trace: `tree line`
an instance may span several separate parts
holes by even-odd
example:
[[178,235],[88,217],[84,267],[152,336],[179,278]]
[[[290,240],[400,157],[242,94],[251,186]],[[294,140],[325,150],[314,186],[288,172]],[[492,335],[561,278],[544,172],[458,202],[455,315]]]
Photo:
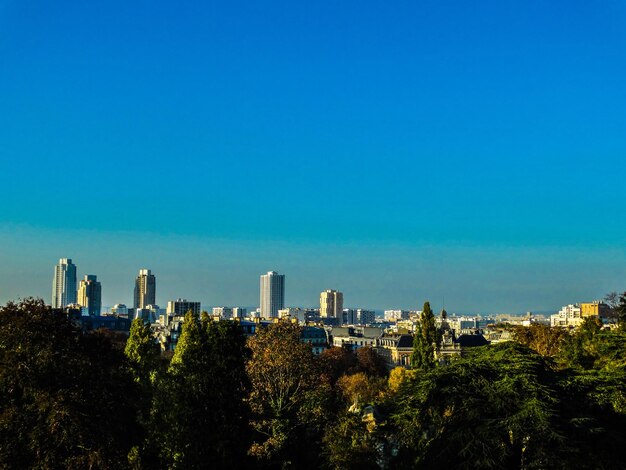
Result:
[[476,348],[467,356],[441,364],[435,360],[438,332],[429,304],[414,336],[413,369],[396,368],[391,371],[371,347],[355,351],[333,347],[316,357],[302,340],[300,327],[291,323],[274,323],[247,339],[236,322],[211,320],[207,315],[187,314],[174,356],[165,358],[154,343],[149,326],[136,319],[127,340],[106,331],[82,332],[64,314],[50,310],[41,300],[29,299],[0,307],[0,468],[281,468],[373,469],[382,468],[480,468],[491,469],[576,468],[603,469],[622,468],[626,457],[626,331],[606,331],[590,319],[572,335],[540,325],[515,332],[516,341]]

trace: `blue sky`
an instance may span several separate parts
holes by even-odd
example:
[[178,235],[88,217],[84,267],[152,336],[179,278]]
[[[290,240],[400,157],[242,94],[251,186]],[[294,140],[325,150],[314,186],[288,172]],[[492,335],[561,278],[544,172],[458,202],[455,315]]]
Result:
[[257,304],[259,274],[273,268],[287,274],[287,304],[314,305],[322,288],[343,289],[348,305],[368,307],[416,307],[428,299],[461,312],[548,310],[626,287],[626,221],[623,217],[626,171],[626,5],[622,2],[459,1],[381,2],[152,2],[0,1],[0,244],[0,301],[31,294],[49,297],[52,267],[59,257],[74,257],[80,273],[101,275],[105,303],[130,302],[134,272],[145,266],[158,273],[158,302],[177,296],[193,297],[208,305]]

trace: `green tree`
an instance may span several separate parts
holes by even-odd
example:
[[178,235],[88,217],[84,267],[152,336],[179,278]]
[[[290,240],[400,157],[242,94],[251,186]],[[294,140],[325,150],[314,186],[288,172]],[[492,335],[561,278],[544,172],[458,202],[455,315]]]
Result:
[[113,346],[109,337],[98,332],[85,334],[69,320],[64,313],[46,307],[42,300],[26,299],[19,303],[9,303],[0,309],[0,424],[0,468],[119,468],[125,466],[128,452],[136,442],[138,427],[136,423],[138,390],[129,372],[123,353]]
[[395,399],[392,419],[396,428],[400,451],[395,465],[401,468],[484,468],[531,468],[529,461],[537,463],[539,468],[558,468],[558,451],[564,445],[556,425],[557,419],[554,409],[559,397],[550,385],[549,364],[541,357],[514,343],[476,349],[471,358],[454,361],[449,365],[418,374],[402,387]]
[[161,466],[169,468],[203,468],[210,464],[214,469],[245,465],[246,440],[248,436],[245,399],[247,394],[247,384],[245,372],[245,362],[248,354],[241,328],[234,322],[200,321],[197,314],[190,311],[185,315],[182,331],[169,367],[166,374],[159,380],[152,411],[151,434],[144,466],[149,467],[154,465],[154,455],[158,456]]
[[413,345],[413,352],[411,358],[411,364],[414,369],[422,369],[426,370],[431,369],[435,366],[435,352],[440,343],[440,334],[435,323],[435,318],[430,306],[429,302],[425,302],[422,312],[415,331]]
[[336,421],[328,429],[323,438],[323,448],[329,469],[346,470],[357,468],[365,470],[372,469],[379,469],[378,461],[379,457],[379,443],[374,434],[368,431],[359,413],[344,413],[337,417]]

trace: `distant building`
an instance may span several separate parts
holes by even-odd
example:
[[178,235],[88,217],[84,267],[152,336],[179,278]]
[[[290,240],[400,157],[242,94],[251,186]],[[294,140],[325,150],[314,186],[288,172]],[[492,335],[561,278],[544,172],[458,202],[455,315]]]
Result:
[[232,312],[232,317],[235,318],[245,318],[247,315],[247,309],[242,307],[233,307]]
[[294,307],[289,307],[278,310],[278,318],[292,318],[298,320],[298,323],[303,324],[308,321],[312,321],[317,319],[317,312],[314,310],[306,308]]
[[77,303],[77,290],[76,267],[69,258],[62,258],[56,266],[53,280],[52,295],[52,308],[62,308]]
[[148,305],[154,305],[156,302],[156,279],[149,269],[141,269],[135,281],[134,298],[134,308],[144,308]]
[[406,310],[385,310],[384,312],[384,316],[385,320],[392,321],[404,320],[408,320],[410,315],[410,311]]
[[375,313],[374,311],[362,309],[357,309],[357,320],[358,324],[363,325],[369,325],[375,322],[376,318]]
[[376,339],[374,345],[376,353],[385,359],[386,362],[389,369],[399,366],[408,367],[411,365],[411,356],[413,352],[413,336],[408,334],[401,334],[403,335],[383,336]]
[[320,317],[325,318],[334,318],[338,319],[338,324],[343,324],[343,293],[333,290],[326,290],[320,294]]
[[596,301],[585,303],[580,304],[581,311],[581,315],[583,318],[588,317],[598,317],[602,319],[611,317],[612,313],[610,306],[601,301],[596,300]]
[[570,305],[564,306],[557,314],[551,315],[550,323],[552,327],[577,327],[581,324],[583,320],[582,315],[582,310],[579,304],[571,304]]
[[328,335],[325,329],[321,327],[309,326],[304,326],[301,331],[301,342],[311,344],[313,355],[318,355],[322,353],[325,349],[328,349],[329,345],[329,340]]
[[342,324],[349,325],[354,325],[358,324],[357,313],[356,309],[343,309],[343,313]]
[[214,307],[212,310],[212,314],[214,317],[218,317],[221,319],[229,319],[233,317],[233,309],[229,307]]
[[192,311],[195,315],[200,315],[201,307],[200,302],[193,301],[189,301],[186,299],[182,299],[181,298],[172,301],[168,301],[166,313],[169,315],[175,315],[184,316],[188,311]]
[[117,304],[111,308],[111,312],[114,314],[121,315],[128,315],[129,311],[128,307],[124,304]]
[[372,347],[375,345],[376,339],[382,336],[383,332],[380,328],[368,327],[333,327],[331,333],[333,346],[347,348],[353,350],[368,346]]
[[97,275],[85,275],[83,280],[80,281],[78,292],[78,304],[83,308],[83,312],[91,316],[99,316],[101,313],[101,283],[97,281]]
[[260,276],[260,312],[262,318],[278,318],[278,311],[284,308],[285,296],[285,276],[273,271],[271,271],[266,274]]

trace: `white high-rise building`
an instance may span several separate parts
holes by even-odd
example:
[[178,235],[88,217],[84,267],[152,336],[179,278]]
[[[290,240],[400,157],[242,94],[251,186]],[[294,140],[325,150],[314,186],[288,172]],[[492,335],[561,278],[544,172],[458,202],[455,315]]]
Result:
[[278,311],[284,308],[285,290],[285,276],[273,271],[271,271],[266,274],[260,276],[260,309],[262,318],[274,318],[278,317]]
[[83,312],[91,316],[97,316],[101,314],[101,283],[97,281],[97,275],[85,275],[83,280],[80,281],[78,292],[78,303],[83,308]]
[[63,308],[71,304],[76,304],[77,300],[77,292],[76,267],[69,258],[64,258],[59,260],[59,262],[55,267],[55,271],[53,280],[52,295],[52,308]]
[[149,269],[141,269],[135,281],[134,298],[134,308],[144,309],[148,305],[152,305],[156,304],[156,279]]
[[320,316],[323,318],[337,318],[341,325],[343,322],[343,293],[330,289],[320,293]]

